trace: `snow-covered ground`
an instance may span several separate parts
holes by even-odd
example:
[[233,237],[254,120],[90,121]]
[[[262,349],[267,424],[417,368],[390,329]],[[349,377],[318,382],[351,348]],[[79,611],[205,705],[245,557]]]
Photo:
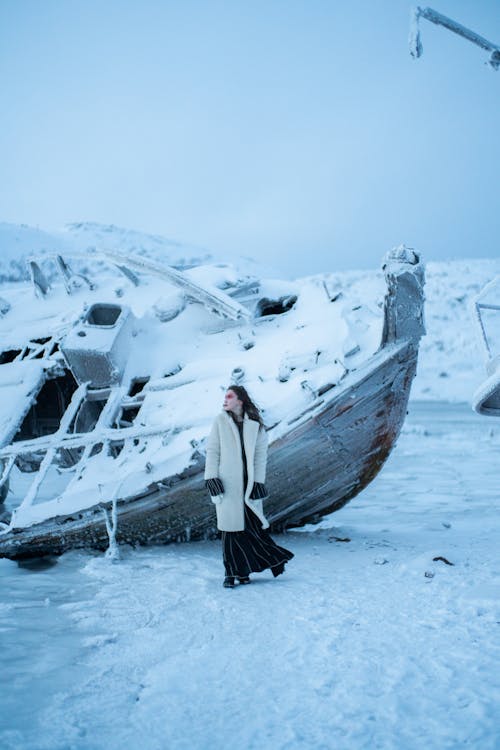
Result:
[[414,402],[397,446],[376,480],[344,509],[324,519],[320,525],[290,532],[278,540],[296,553],[284,576],[274,580],[269,573],[255,575],[252,586],[223,590],[220,545],[217,541],[139,549],[123,548],[121,559],[114,563],[100,553],[70,552],[50,563],[22,564],[0,559],[2,645],[0,743],[1,750],[111,750],[137,746],[145,750],[201,750],[231,747],[265,750],[455,749],[494,750],[500,746],[499,608],[500,576],[498,561],[498,457],[500,449],[500,423],[479,416],[463,405]]

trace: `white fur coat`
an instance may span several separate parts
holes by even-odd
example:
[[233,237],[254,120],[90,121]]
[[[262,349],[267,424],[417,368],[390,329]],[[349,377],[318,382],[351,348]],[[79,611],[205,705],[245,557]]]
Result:
[[240,531],[244,529],[244,502],[255,513],[262,523],[262,528],[268,528],[269,524],[263,512],[262,499],[254,500],[249,498],[254,482],[264,483],[267,457],[267,437],[265,429],[245,414],[243,422],[243,440],[247,463],[248,480],[246,492],[243,492],[243,464],[239,431],[230,414],[224,411],[215,418],[207,443],[205,473],[205,479],[219,477],[223,483],[224,493],[211,499],[216,504],[217,523],[218,529],[224,531]]

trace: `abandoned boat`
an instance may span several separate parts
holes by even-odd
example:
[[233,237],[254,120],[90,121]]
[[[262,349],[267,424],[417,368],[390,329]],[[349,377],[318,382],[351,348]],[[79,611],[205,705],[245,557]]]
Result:
[[488,283],[476,298],[474,308],[476,321],[478,325],[480,339],[485,351],[487,378],[479,387],[473,395],[472,404],[474,410],[479,414],[500,417],[500,276]]
[[[117,543],[150,544],[206,538],[216,534],[215,515],[203,481],[205,439],[229,383],[244,383],[261,408],[269,438],[266,514],[274,531],[315,521],[346,504],[375,477],[394,445],[404,420],[423,332],[424,270],[417,253],[401,245],[385,257],[377,305],[366,302],[366,288],[351,283],[346,289],[330,274],[291,281],[252,278],[225,264],[178,269],[140,258],[104,252],[93,255],[94,278],[76,270],[79,258],[31,258],[29,264],[35,299],[25,283],[4,288],[0,301],[0,388],[0,485],[4,507],[0,529],[0,557],[19,559],[59,553],[78,547],[106,548]],[[53,280],[45,268],[53,262],[61,281]]]

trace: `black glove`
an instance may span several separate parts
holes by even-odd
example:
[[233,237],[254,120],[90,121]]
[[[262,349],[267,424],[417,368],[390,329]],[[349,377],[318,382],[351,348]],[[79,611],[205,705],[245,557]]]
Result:
[[250,499],[262,499],[268,496],[268,493],[264,484],[258,482],[254,482],[252,490],[250,495]]
[[218,478],[210,478],[205,480],[205,486],[209,491],[211,496],[214,497],[220,495],[224,493],[224,489],[222,481]]

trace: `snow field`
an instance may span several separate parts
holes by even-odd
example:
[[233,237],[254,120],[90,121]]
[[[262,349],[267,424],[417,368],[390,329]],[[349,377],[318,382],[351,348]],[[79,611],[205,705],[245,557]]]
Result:
[[[274,580],[269,572],[254,576],[252,586],[223,590],[220,542],[207,542],[138,549],[122,548],[121,560],[113,564],[102,555],[89,552],[68,552],[50,569],[31,571],[1,560],[2,589],[14,590],[13,609],[0,610],[1,631],[16,626],[16,633],[6,637],[18,672],[25,671],[24,683],[10,685],[10,710],[0,722],[0,745],[7,750],[112,750],[126,746],[152,750],[200,750],[232,747],[272,750],[395,748],[441,750],[464,747],[491,750],[499,746],[498,623],[500,619],[499,602],[497,457],[500,446],[500,430],[494,421],[478,417],[459,405],[413,404],[399,443],[379,476],[356,500],[318,524],[278,537],[295,555],[284,576]],[[37,635],[44,648],[31,650],[39,612],[46,621]],[[28,694],[33,708],[29,722],[18,720]],[[432,560],[441,555],[454,565]]]

